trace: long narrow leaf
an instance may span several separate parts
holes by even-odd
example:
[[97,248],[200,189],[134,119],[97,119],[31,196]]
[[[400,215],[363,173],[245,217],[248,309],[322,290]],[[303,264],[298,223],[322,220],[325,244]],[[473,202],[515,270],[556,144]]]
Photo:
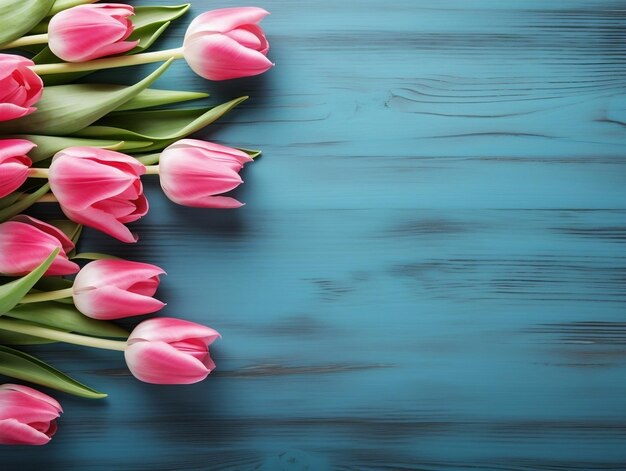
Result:
[[141,152],[150,152],[161,149],[173,142],[189,135],[207,126],[247,99],[247,97],[241,97],[212,108],[145,111],[125,112],[115,113],[76,133],[76,136],[99,139],[142,140],[153,141],[152,145],[141,149]]
[[85,385],[75,380],[48,364],[35,357],[9,347],[0,345],[0,374],[59,390],[71,394],[82,397],[94,399],[105,398],[107,394],[100,392]]
[[0,45],[8,43],[23,36],[42,20],[49,12],[55,0],[0,0],[0,17],[2,20],[0,31]]
[[127,338],[129,334],[126,330],[110,322],[101,321],[89,318],[82,314],[72,305],[53,302],[43,302],[20,305],[5,313],[5,316],[69,332],[74,332],[86,335],[100,337]]
[[46,87],[42,97],[37,104],[37,111],[24,117],[10,121],[0,122],[0,133],[11,133],[53,135],[58,135],[62,136],[76,132],[88,126],[107,114],[129,101],[151,85],[168,68],[172,61],[170,59],[144,79],[134,85],[112,91],[109,85],[93,84],[75,84]]
[[0,316],[14,308],[19,302],[39,280],[50,266],[61,249],[56,248],[41,264],[30,273],[20,278],[0,286]]
[[50,188],[48,182],[32,193],[24,193],[12,204],[3,208],[0,212],[0,222],[5,221],[27,209],[39,200],[42,196],[48,192]]

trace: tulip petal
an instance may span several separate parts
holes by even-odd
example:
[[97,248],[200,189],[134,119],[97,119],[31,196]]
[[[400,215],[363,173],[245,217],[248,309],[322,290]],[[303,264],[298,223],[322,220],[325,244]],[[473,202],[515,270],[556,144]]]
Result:
[[146,296],[127,291],[114,286],[103,286],[95,289],[86,290],[75,293],[73,299],[78,310],[89,317],[96,319],[105,320],[118,319],[132,316],[152,313],[162,309],[166,304],[150,296]]
[[134,329],[129,338],[129,344],[142,340],[151,341],[160,340],[158,341],[172,342],[181,341],[190,338],[198,338],[203,339],[206,344],[210,345],[221,335],[213,329],[196,323],[180,319],[163,317],[151,319],[140,324]]
[[189,25],[185,39],[197,33],[206,32],[219,32],[224,33],[246,24],[252,24],[257,23],[270,13],[262,8],[254,7],[232,7],[212,10],[202,14],[195,18]]
[[5,419],[0,421],[0,444],[9,445],[43,445],[48,443],[51,439],[51,437],[26,424],[22,423],[15,419]]
[[6,121],[22,117],[34,112],[37,109],[33,107],[25,107],[13,104],[14,103],[0,103],[0,121]]
[[193,35],[185,43],[184,49],[185,59],[194,72],[207,79],[216,81],[251,76],[260,74],[271,68],[273,64],[265,55],[258,51],[244,47],[228,36],[215,34],[211,35]]
[[122,223],[110,214],[100,209],[92,207],[77,211],[61,205],[61,209],[66,216],[73,221],[94,228],[111,236],[123,242],[130,243],[135,243],[139,238],[134,234]]
[[[0,142],[0,165],[3,160],[10,157],[21,156],[26,156],[36,145],[30,141],[25,139],[2,139]],[[30,158],[29,161],[24,163],[30,164]]]
[[[97,260],[87,263],[73,281],[76,290],[88,289],[106,284],[115,286],[122,289],[127,289],[137,283],[143,281],[151,279],[159,275],[166,274],[164,270],[157,266],[149,264],[124,260]],[[154,284],[154,289],[151,294],[153,294],[158,284],[158,278]]]
[[57,239],[61,244],[64,251],[68,253],[74,249],[75,245],[62,230],[45,222],[30,216],[21,214],[12,218],[11,221],[15,221],[30,225],[35,227],[41,231],[50,235]]
[[211,371],[203,362],[192,356],[182,352],[165,342],[161,341],[154,341],[146,342],[140,341],[128,346],[125,352],[125,359],[132,374],[142,381],[154,384],[190,384],[198,382],[206,378]]

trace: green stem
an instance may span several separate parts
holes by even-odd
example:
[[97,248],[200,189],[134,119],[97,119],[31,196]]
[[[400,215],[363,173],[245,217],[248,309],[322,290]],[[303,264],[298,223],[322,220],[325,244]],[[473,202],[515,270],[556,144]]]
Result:
[[38,34],[32,35],[24,36],[9,43],[4,44],[1,49],[12,49],[30,45],[45,44],[48,42],[48,34]]
[[149,166],[145,166],[147,175],[158,175],[159,173],[159,165],[147,165]]
[[[46,193],[34,202],[37,203],[57,203],[58,201],[56,197],[55,197],[53,193]],[[22,194],[18,199],[18,200],[22,200],[28,198],[30,194]]]
[[143,64],[165,61],[171,58],[178,59],[184,57],[183,48],[179,48],[132,55],[103,58],[81,63],[70,63],[40,64],[29,67],[39,75],[90,71]]
[[67,298],[73,296],[73,288],[67,288],[65,289],[57,290],[45,292],[34,293],[25,295],[19,302],[23,304],[28,303],[32,303],[55,300]]
[[46,178],[47,180],[49,173],[49,169],[45,168],[31,168],[30,167],[28,176],[31,178]]
[[33,336],[46,339],[84,346],[109,350],[124,351],[127,345],[126,341],[117,341],[91,337],[70,333],[48,328],[19,322],[10,320],[4,318],[0,318],[0,329]]

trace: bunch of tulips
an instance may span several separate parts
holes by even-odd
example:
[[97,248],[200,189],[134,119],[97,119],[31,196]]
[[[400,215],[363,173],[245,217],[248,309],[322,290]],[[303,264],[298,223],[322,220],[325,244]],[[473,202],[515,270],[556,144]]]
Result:
[[[181,48],[145,52],[174,20],[186,12],[190,5],[134,8],[125,4],[96,3],[92,0],[0,0],[0,135],[0,375],[88,398],[107,397],[20,349],[22,345],[55,342],[122,351],[129,370],[140,381],[157,384],[189,384],[204,380],[215,367],[208,346],[220,336],[216,329],[175,318],[151,318],[140,323],[129,333],[114,320],[157,312],[166,305],[154,297],[164,270],[157,266],[95,253],[80,253],[76,247],[83,226],[91,227],[123,242],[134,243],[139,238],[126,226],[147,214],[149,208],[141,180],[157,174],[164,194],[176,204],[203,208],[237,208],[243,204],[226,194],[242,183],[239,171],[260,153],[187,137],[225,114],[248,97],[241,97],[215,107],[177,108],[172,104],[205,98],[206,94],[186,91],[160,90],[149,87],[175,59],[183,58],[195,73],[209,80],[224,80],[261,74],[273,66],[266,56],[270,45],[258,23],[269,13],[257,7],[227,8],[203,13],[190,23]],[[48,443],[57,429],[56,421],[63,409],[57,400],[27,385],[9,383],[0,385],[0,444],[40,445]],[[91,71],[153,62],[163,62],[155,71],[137,83],[129,86],[75,81]],[[57,204],[67,219],[43,221],[25,213],[37,203]]]

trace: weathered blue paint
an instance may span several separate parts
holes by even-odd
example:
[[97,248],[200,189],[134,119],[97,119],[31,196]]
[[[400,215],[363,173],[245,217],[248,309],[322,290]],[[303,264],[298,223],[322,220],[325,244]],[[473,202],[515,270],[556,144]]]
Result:
[[[361,470],[367,469],[480,470],[626,469],[626,17],[623,2],[610,0],[439,0],[372,0],[303,2],[267,0],[260,4],[274,13],[263,23],[272,43],[270,55],[278,67],[261,77],[216,84],[201,81],[179,62],[158,82],[161,87],[211,90],[214,103],[249,93],[251,100],[199,135],[226,144],[264,149],[264,157],[244,171],[245,184],[237,194],[248,206],[229,213],[175,207],[162,197],[155,182],[148,185],[152,212],[134,228],[142,235],[137,246],[126,246],[87,230],[81,248],[102,251],[162,265],[169,272],[158,295],[169,303],[163,315],[180,316],[211,325],[224,334],[213,350],[218,369],[206,382],[188,387],[158,387],[139,383],[127,374],[120,354],[59,346],[31,348],[54,364],[111,395],[106,401],[91,402],[57,394],[66,410],[53,443],[40,449],[1,448],[2,469]],[[194,0],[193,13],[173,27],[162,47],[178,45],[190,17],[204,9],[235,5],[231,2]],[[132,80],[127,70],[106,75],[119,81]],[[138,4],[167,4],[164,0],[134,2]]]

